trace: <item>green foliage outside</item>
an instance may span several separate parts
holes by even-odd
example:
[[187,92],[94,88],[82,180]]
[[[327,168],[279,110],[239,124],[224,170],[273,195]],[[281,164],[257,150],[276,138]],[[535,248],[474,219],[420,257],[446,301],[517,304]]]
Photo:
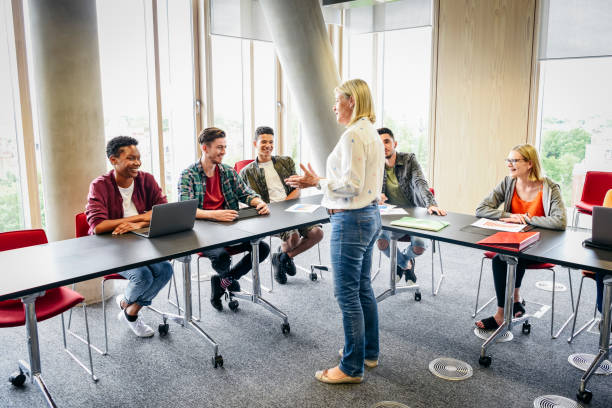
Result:
[[[585,156],[586,146],[591,140],[591,134],[583,129],[579,128],[575,128],[569,131],[557,130],[544,131],[540,145],[540,155],[543,168],[546,175],[560,185],[565,205],[569,207],[573,205],[572,200],[572,174],[575,165],[583,160]],[[550,123],[555,119],[550,119],[546,122]]]
[[9,171],[4,178],[0,178],[0,232],[16,230],[24,228],[22,216],[22,210],[20,192],[17,177]]
[[397,151],[411,153],[415,154],[424,174],[427,176],[428,172],[429,158],[427,133],[422,123],[419,127],[417,136],[414,134],[413,130],[402,121],[389,116],[384,116],[383,122],[385,127],[389,128],[393,132],[395,139],[398,143]]

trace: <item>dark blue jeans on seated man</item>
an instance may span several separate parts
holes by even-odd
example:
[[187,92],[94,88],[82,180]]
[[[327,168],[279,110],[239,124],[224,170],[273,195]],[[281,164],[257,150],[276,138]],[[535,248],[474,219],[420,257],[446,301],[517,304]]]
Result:
[[377,360],[379,352],[379,341],[377,304],[371,284],[370,273],[372,261],[372,249],[381,230],[381,219],[377,205],[370,205],[361,209],[339,212],[331,215],[330,219],[332,227],[331,240],[331,259],[334,275],[334,293],[342,313],[345,341],[342,358],[339,367],[347,375],[355,377],[362,376],[364,371],[364,359]]
[[121,272],[118,274],[129,280],[129,282],[125,290],[124,296],[128,304],[135,303],[142,306],[149,306],[154,298],[159,292],[168,282],[172,278],[173,270],[171,264],[167,261],[161,262],[132,269]]

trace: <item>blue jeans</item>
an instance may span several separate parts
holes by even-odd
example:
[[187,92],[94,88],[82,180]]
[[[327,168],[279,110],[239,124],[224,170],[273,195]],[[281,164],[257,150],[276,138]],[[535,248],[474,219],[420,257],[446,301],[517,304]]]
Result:
[[[406,234],[410,239],[410,245],[402,250],[400,250],[398,245],[397,254],[397,265],[403,269],[407,269],[409,260],[412,258],[416,258],[422,254],[416,254],[413,250],[414,247],[418,247],[425,248],[426,245],[423,239]],[[391,238],[390,232],[386,231],[382,231],[378,239],[383,239],[389,242]],[[381,251],[388,257],[390,256],[389,244],[386,249]]]
[[345,341],[342,358],[339,367],[346,374],[350,376],[362,376],[364,369],[364,359],[378,360],[379,342],[377,304],[370,282],[370,272],[372,260],[372,250],[381,229],[381,220],[379,211],[376,205],[371,205],[365,208],[332,214],[330,218],[332,227],[331,239],[331,261],[334,273],[334,293],[342,313]]
[[125,291],[124,296],[128,304],[138,303],[141,306],[147,306],[151,305],[153,299],[158,293],[168,282],[172,278],[173,270],[171,264],[167,261],[161,262],[128,270],[118,273],[129,281]]

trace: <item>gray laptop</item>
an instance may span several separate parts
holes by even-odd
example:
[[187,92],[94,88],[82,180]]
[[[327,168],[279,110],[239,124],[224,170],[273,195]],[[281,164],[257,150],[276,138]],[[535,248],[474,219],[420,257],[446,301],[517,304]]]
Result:
[[592,214],[592,238],[585,240],[585,245],[612,250],[612,208],[599,206],[594,206]]
[[150,226],[136,230],[130,232],[148,238],[152,238],[192,229],[194,225],[198,202],[197,198],[192,200],[161,204],[153,206]]

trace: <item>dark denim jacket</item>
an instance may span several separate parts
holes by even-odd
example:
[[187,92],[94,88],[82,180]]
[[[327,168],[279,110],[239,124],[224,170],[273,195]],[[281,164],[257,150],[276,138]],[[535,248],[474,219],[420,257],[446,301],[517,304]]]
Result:
[[[405,153],[397,152],[394,171],[402,191],[413,207],[422,207],[427,208],[433,205],[437,206],[436,200],[430,190],[424,175],[414,153]],[[382,192],[386,195],[386,172],[384,172],[383,188]]]
[[[252,162],[243,168],[240,173],[240,177],[268,204],[270,201],[269,194],[265,177],[264,170],[259,167],[257,158]],[[295,168],[295,164],[292,158],[287,156],[272,156],[273,165],[281,180],[285,189],[286,194],[288,195],[295,189],[287,184],[283,181],[290,176],[297,174]]]

